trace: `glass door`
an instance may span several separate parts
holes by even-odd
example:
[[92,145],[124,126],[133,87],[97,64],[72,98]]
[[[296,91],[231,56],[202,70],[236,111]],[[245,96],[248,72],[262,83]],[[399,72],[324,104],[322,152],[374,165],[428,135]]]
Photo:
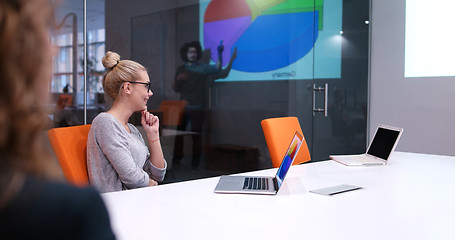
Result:
[[[325,1],[323,29],[318,36],[321,44],[316,43],[314,47],[314,77],[312,86],[308,84],[300,87],[305,96],[312,95],[312,106],[306,101],[297,99],[297,105],[305,109],[304,115],[311,115],[311,129],[307,126],[303,126],[307,132],[311,131],[311,145],[312,159],[316,161],[326,159],[331,154],[344,154],[361,153],[365,151],[366,143],[368,96],[368,47],[369,25],[369,1],[356,0],[352,1]],[[301,115],[303,121],[309,121],[310,117]],[[312,109],[311,113],[307,109]]]

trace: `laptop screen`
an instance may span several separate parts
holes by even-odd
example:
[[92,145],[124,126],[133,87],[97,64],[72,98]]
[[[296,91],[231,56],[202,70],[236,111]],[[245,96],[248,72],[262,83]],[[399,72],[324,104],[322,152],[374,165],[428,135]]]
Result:
[[280,187],[292,163],[297,155],[298,152],[302,144],[303,140],[303,135],[298,132],[296,132],[293,137],[291,142],[286,152],[282,162],[278,170],[276,175],[276,179],[278,184],[278,187]]
[[379,126],[373,139],[367,152],[367,154],[387,160],[389,156],[394,149],[399,138],[401,134],[401,129],[390,128],[381,126]]

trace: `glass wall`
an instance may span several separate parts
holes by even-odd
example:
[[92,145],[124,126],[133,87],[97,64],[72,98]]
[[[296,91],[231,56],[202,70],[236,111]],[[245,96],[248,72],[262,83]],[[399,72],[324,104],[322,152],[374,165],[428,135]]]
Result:
[[[81,0],[70,0],[62,2],[56,14],[58,29],[54,34],[52,40],[53,44],[58,47],[59,51],[57,56],[54,60],[53,78],[51,88],[55,102],[55,110],[53,118],[55,127],[61,127],[84,124],[85,122],[89,123],[99,112],[104,110],[104,100],[101,79],[104,72],[104,68],[101,63],[101,59],[105,52],[104,0],[88,1],[86,10],[87,16],[86,23],[86,31],[84,35],[84,2]],[[85,52],[87,53],[87,59],[86,66],[84,64]],[[84,52],[84,43],[87,43],[87,48]],[[86,68],[86,76],[84,76],[84,65]],[[86,98],[84,98],[84,91],[86,91]],[[86,110],[83,109],[86,104]]]
[[[100,81],[104,69],[101,65],[101,58],[107,50],[116,52],[124,59],[131,59],[144,65],[148,70],[154,95],[148,100],[148,110],[160,116],[161,141],[168,167],[165,183],[267,168],[272,166],[260,122],[266,118],[288,116],[298,117],[312,157],[312,161],[326,160],[329,154],[365,152],[366,134],[366,120],[368,105],[368,37],[369,1],[361,0],[302,0],[270,1],[240,0],[233,1],[211,0],[168,1],[164,0],[126,2],[119,0],[87,1],[87,120],[88,124],[100,112],[107,110]],[[77,76],[74,76],[73,42],[70,20],[64,26],[69,29],[54,37],[54,41],[61,49],[55,61],[54,78],[51,91],[57,96],[64,94],[64,86],[69,85],[68,93],[74,97],[72,104],[59,111],[70,120],[66,122],[58,120],[56,124],[69,125],[82,124],[84,79],[82,64],[84,55],[82,49],[84,36],[82,30],[82,0],[67,0],[60,10],[61,18],[77,9]],[[200,60],[194,61],[190,57],[195,48],[195,41],[201,45]],[[129,121],[142,129],[136,114]]]

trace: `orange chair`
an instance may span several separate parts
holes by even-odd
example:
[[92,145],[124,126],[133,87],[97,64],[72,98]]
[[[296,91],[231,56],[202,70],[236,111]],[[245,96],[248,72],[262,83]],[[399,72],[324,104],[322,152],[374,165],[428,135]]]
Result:
[[186,101],[180,100],[163,100],[160,105],[159,111],[163,112],[163,118],[161,124],[165,127],[171,128],[176,127],[182,124],[183,116],[186,104]]
[[[296,131],[302,132],[298,119],[295,117],[281,117],[277,118],[271,118],[262,120],[261,124],[267,144],[271,158],[273,167],[279,167],[283,159],[284,154],[287,149],[292,137]],[[307,145],[306,140],[304,140],[295,160],[294,159],[293,165],[295,165],[310,161],[311,159],[310,153]]]
[[72,106],[73,102],[73,95],[69,94],[60,94],[56,106],[57,110],[62,110],[66,107]]
[[68,182],[77,186],[85,186],[89,185],[89,182],[87,168],[87,157],[86,152],[88,135],[91,125],[84,125],[68,127],[54,128],[49,130],[48,133],[49,140],[61,167],[64,175]]

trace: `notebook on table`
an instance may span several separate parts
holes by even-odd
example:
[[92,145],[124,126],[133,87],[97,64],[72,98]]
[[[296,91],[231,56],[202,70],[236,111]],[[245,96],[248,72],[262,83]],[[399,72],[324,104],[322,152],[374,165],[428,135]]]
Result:
[[403,128],[391,127],[392,126],[379,125],[371,142],[368,148],[366,153],[362,154],[352,155],[330,155],[329,157],[333,160],[345,165],[350,166],[357,166],[380,165],[386,165],[390,156],[395,149],[403,131]]
[[282,185],[283,181],[299,150],[302,144],[303,140],[303,135],[296,131],[285,153],[281,164],[277,171],[275,177],[257,176],[235,176],[225,175],[221,176],[215,190],[216,193],[235,193],[258,194],[266,194],[271,195],[276,194]]

